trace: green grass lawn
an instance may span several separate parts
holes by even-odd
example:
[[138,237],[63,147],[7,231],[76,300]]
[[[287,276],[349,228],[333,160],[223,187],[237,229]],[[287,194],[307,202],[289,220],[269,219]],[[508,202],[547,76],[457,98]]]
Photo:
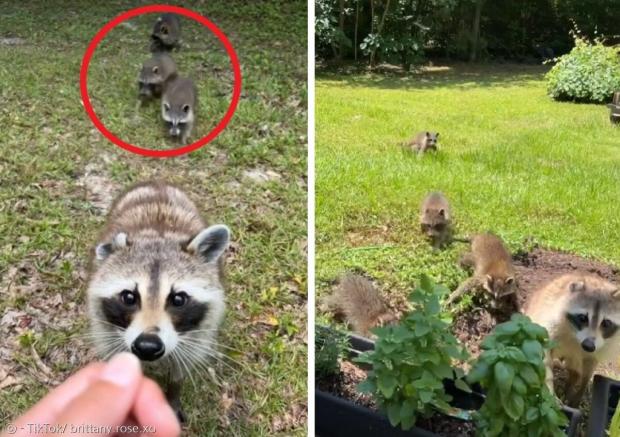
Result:
[[[402,302],[422,272],[452,289],[468,275],[456,263],[465,245],[455,244],[449,250],[434,253],[419,233],[418,210],[421,200],[430,190],[442,190],[451,201],[458,234],[465,235],[490,230],[503,237],[512,251],[527,250],[534,244],[620,264],[618,200],[620,196],[620,130],[610,125],[606,106],[554,102],[545,94],[544,66],[480,66],[454,65],[448,68],[428,69],[410,76],[367,74],[346,75],[325,73],[317,75],[316,94],[316,189],[317,281],[320,301],[338,275],[349,270],[363,270],[377,279],[386,296]],[[440,153],[418,158],[398,145],[422,130],[440,131]]]
[[[83,335],[87,329],[84,300],[87,258],[106,217],[98,203],[131,183],[158,177],[182,185],[211,223],[228,223],[233,233],[233,242],[227,258],[228,310],[220,339],[227,356],[224,363],[213,363],[219,384],[204,374],[192,385],[188,380],[183,400],[189,421],[186,435],[306,435],[306,281],[307,31],[305,2],[186,2],[182,5],[208,17],[228,35],[240,58],[243,76],[242,96],[236,114],[227,129],[212,143],[186,157],[164,160],[143,158],[116,148],[95,129],[81,106],[78,82],[81,59],[86,46],[98,29],[115,16],[135,6],[132,2],[115,0],[109,2],[63,1],[12,2],[3,5],[0,38],[0,122],[3,127],[0,142],[0,274],[0,429],[93,356]],[[138,18],[114,30],[93,56],[89,81],[95,109],[108,128],[122,138],[150,148],[176,147],[165,139],[157,104],[144,108],[134,117],[139,67],[148,54],[152,16]],[[200,106],[194,139],[207,133],[224,111],[230,98],[232,80],[227,57],[215,38],[196,24],[183,21],[185,45],[177,55],[181,70],[198,82]],[[4,38],[21,38],[18,44],[8,44]]]

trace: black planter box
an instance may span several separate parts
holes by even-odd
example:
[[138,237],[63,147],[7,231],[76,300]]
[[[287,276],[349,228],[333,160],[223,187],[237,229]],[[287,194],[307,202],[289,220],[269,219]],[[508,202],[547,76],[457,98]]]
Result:
[[[373,437],[377,436],[386,437],[435,437],[435,433],[415,427],[407,431],[392,426],[385,415],[323,391],[315,389],[315,426],[317,437],[338,437],[348,435],[354,435],[358,437]],[[478,410],[484,401],[484,394],[479,385],[472,386],[473,393],[468,393],[458,389],[451,380],[444,380],[444,388],[453,398],[451,405],[457,408],[468,410]],[[349,351],[350,357],[356,357],[359,353],[374,349],[374,342],[366,338],[351,333],[348,337],[350,347]],[[562,409],[569,420],[569,424],[565,434],[569,437],[577,437],[577,426],[581,417],[580,411],[563,405]],[[620,390],[620,383],[613,381],[616,385],[617,391],[615,402],[617,403]],[[596,436],[588,432],[588,436]]]
[[600,375],[595,375],[593,379],[591,408],[588,427],[588,437],[603,437],[607,436],[606,430],[618,404],[620,396],[620,382]]
[[610,121],[615,124],[616,124],[620,123],[620,105],[611,104],[607,104],[608,108],[610,108]]
[[616,91],[618,92],[614,92],[613,96],[612,103],[607,105],[610,109],[610,121],[613,123],[620,123],[620,91]]
[[316,390],[315,395],[315,425],[316,435],[322,437],[340,437],[344,436],[367,437],[410,437],[414,436],[423,437],[435,437],[433,433],[415,427],[405,432],[399,428],[392,427],[387,418],[379,413],[357,405],[348,400],[337,397],[331,394]]

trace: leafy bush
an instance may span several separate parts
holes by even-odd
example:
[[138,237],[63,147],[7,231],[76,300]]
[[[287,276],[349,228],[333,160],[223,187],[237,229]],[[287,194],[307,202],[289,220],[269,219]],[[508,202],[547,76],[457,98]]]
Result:
[[567,418],[560,409],[557,399],[549,390],[545,383],[546,368],[544,362],[545,350],[551,348],[546,329],[530,321],[528,317],[521,314],[514,314],[509,321],[498,325],[482,344],[483,353],[479,356],[467,378],[469,383],[479,382],[486,390],[487,394],[484,404],[476,415],[477,428],[480,436],[564,436],[563,431],[559,428],[567,424]]
[[583,102],[604,102],[610,99],[614,91],[620,90],[620,59],[617,48],[604,46],[601,39],[596,39],[592,42],[580,35],[579,30],[571,31],[575,44],[571,52],[558,58],[555,66],[546,74],[548,94],[556,100],[573,100]]
[[372,331],[378,336],[374,350],[363,353],[354,361],[371,365],[367,379],[358,386],[359,391],[372,394],[379,408],[386,413],[392,426],[400,426],[405,430],[413,427],[419,415],[427,417],[437,409],[447,412],[450,408],[451,397],[444,391],[443,378],[456,379],[455,383],[457,387],[469,391],[468,385],[462,380],[463,372],[459,369],[452,369],[452,360],[463,360],[467,358],[467,354],[458,344],[456,339],[450,332],[449,322],[440,311],[440,297],[448,291],[445,287],[433,284],[429,278],[424,276],[419,287],[410,295],[409,299],[414,309],[397,325],[376,328]]
[[347,346],[347,336],[343,333],[319,326],[315,326],[315,372],[317,378],[325,378],[336,374],[340,371],[339,360],[342,357]]
[[610,423],[609,429],[609,433],[610,437],[620,437],[620,402],[618,402],[613,416]]

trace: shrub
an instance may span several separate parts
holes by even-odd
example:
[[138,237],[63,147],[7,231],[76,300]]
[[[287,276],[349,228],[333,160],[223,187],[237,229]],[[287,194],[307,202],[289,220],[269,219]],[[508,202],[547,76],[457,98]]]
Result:
[[334,331],[324,327],[316,326],[315,329],[315,371],[317,378],[325,378],[336,374],[340,371],[339,360],[342,357],[347,346],[347,338],[345,334],[337,331]]
[[614,413],[610,423],[609,430],[609,436],[612,437],[620,437],[620,402],[618,402]]
[[578,30],[571,32],[576,46],[569,53],[558,58],[555,66],[546,74],[548,94],[556,100],[572,100],[582,102],[604,102],[610,99],[614,91],[620,90],[620,59],[617,48],[605,46],[600,38],[590,41],[580,35]]
[[374,350],[363,353],[354,361],[371,365],[367,379],[358,386],[359,391],[372,394],[379,408],[386,413],[392,426],[401,426],[404,430],[412,428],[419,415],[429,416],[437,409],[447,412],[450,408],[451,397],[444,392],[443,378],[455,379],[456,387],[469,391],[468,385],[462,380],[463,372],[459,369],[452,369],[453,360],[463,360],[467,358],[466,353],[458,344],[456,339],[450,332],[449,320],[440,312],[440,297],[447,292],[446,288],[432,283],[428,277],[424,276],[419,287],[410,295],[409,299],[414,309],[396,325],[376,328],[372,331],[378,336]]
[[498,325],[490,335],[486,337],[481,346],[484,351],[478,358],[467,378],[469,383],[479,382],[486,391],[487,395],[484,404],[475,416],[479,435],[484,436],[564,436],[560,427],[566,425],[567,419],[561,410],[555,397],[549,390],[545,383],[546,368],[544,362],[545,350],[551,348],[546,329],[530,321],[528,317],[521,314],[514,314],[509,321]]

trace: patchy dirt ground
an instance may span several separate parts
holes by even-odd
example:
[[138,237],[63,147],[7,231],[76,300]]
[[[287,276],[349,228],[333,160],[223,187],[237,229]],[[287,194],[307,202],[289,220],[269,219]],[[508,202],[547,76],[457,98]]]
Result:
[[[533,251],[515,256],[515,267],[517,271],[518,290],[517,295],[518,307],[522,308],[528,298],[532,293],[552,280],[564,274],[580,272],[596,275],[615,283],[620,283],[620,270],[616,267],[611,265],[570,254],[537,248]],[[498,320],[485,306],[481,300],[474,298],[472,308],[457,315],[453,323],[453,328],[456,336],[467,348],[474,358],[480,353],[480,344],[486,335],[492,331]],[[603,368],[608,367],[611,363],[604,363]]]

